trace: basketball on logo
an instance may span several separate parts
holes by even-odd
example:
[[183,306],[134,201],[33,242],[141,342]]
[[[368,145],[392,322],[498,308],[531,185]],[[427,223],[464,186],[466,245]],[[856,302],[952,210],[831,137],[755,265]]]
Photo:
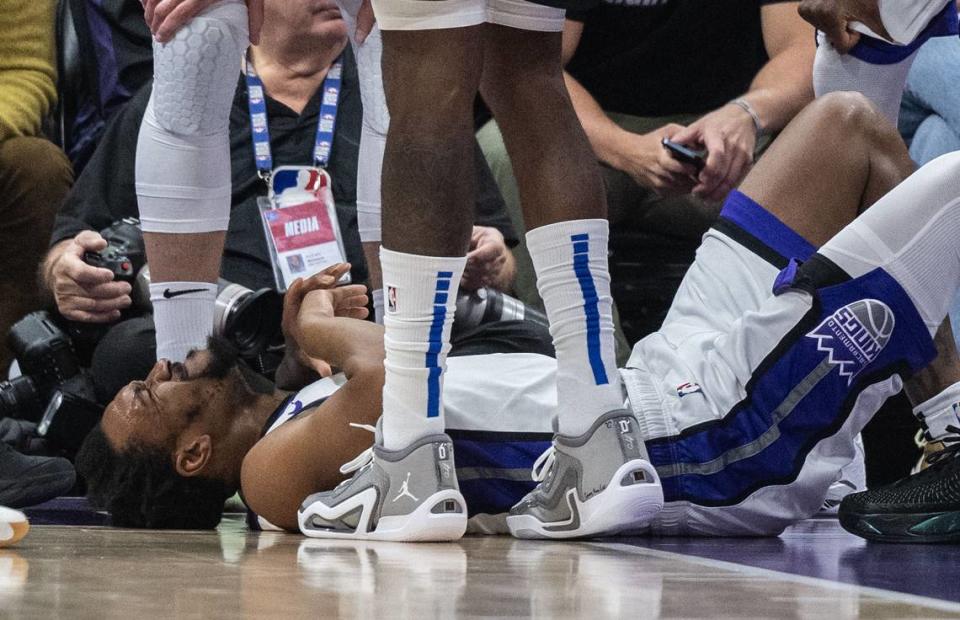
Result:
[[884,304],[878,300],[870,299],[866,299],[862,301],[863,307],[861,314],[867,321],[869,327],[874,336],[879,342],[886,343],[889,339],[893,331],[895,320],[892,311]]

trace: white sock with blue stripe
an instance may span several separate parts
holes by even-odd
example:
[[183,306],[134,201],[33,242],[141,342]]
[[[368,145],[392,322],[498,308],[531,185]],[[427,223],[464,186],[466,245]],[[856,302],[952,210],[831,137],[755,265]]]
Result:
[[528,248],[537,276],[538,290],[544,302],[556,351],[558,365],[557,378],[559,431],[565,435],[582,435],[603,414],[622,407],[624,399],[616,364],[608,260],[608,221],[601,219],[562,222],[537,228],[526,234]]
[[444,432],[442,394],[443,378],[459,284],[466,262],[466,257],[432,257],[406,254],[381,248],[380,255],[383,275],[385,304],[384,320],[385,334],[385,379],[383,397],[383,446],[390,450],[398,450],[425,436]]

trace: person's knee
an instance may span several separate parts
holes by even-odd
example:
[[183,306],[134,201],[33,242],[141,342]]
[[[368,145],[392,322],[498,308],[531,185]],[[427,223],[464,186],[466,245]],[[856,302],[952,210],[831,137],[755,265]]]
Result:
[[521,114],[533,115],[539,117],[550,112],[546,107],[553,101],[562,101],[569,96],[561,73],[544,66],[524,66],[513,63],[490,64],[485,66],[480,88],[482,96],[496,116],[501,118]]
[[895,131],[893,127],[868,98],[859,92],[847,91],[840,91],[827,94],[817,99],[809,105],[810,112],[834,127],[834,135],[850,135],[854,132],[861,132],[878,127]]
[[450,42],[451,54],[437,54],[436,49],[444,49],[444,35],[436,33],[388,31],[382,33],[384,52],[382,59],[383,83],[392,131],[398,128],[447,129],[471,120],[481,65],[469,43],[469,37],[458,38]]
[[171,42],[155,47],[155,82],[152,106],[153,117],[160,129],[182,136],[219,134],[226,131],[230,106],[234,95],[237,71],[248,40],[246,9],[242,3],[228,2],[219,4],[195,18],[180,30]]
[[859,92],[841,91],[828,94],[815,100],[807,107],[817,126],[816,132],[826,141],[833,139],[841,142],[840,146],[862,145],[865,151],[875,156],[888,155],[897,160],[907,157],[905,147],[897,129],[871,100]]
[[52,184],[67,187],[72,183],[72,170],[69,162],[61,149],[46,139],[37,137],[15,137],[0,143],[0,174],[4,178],[15,178],[18,184],[31,188]]

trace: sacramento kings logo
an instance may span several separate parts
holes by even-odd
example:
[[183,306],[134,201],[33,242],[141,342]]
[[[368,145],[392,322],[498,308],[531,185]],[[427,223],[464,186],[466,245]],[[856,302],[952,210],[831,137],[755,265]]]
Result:
[[874,361],[889,341],[894,329],[895,319],[893,312],[887,305],[877,299],[864,299],[849,304],[836,311],[806,336],[817,340],[817,349],[827,354],[827,359],[830,364],[838,367],[840,376],[847,378],[848,386],[854,377],[867,365]]

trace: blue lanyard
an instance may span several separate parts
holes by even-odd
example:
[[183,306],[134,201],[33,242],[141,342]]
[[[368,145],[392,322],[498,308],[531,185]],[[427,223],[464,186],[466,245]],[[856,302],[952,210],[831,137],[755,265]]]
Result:
[[[245,73],[248,95],[248,103],[255,163],[259,176],[268,182],[273,169],[273,164],[264,87],[251,62],[245,62]],[[330,67],[322,85],[323,90],[313,154],[314,166],[325,169],[328,165],[333,141],[342,77],[342,61],[339,57]]]

